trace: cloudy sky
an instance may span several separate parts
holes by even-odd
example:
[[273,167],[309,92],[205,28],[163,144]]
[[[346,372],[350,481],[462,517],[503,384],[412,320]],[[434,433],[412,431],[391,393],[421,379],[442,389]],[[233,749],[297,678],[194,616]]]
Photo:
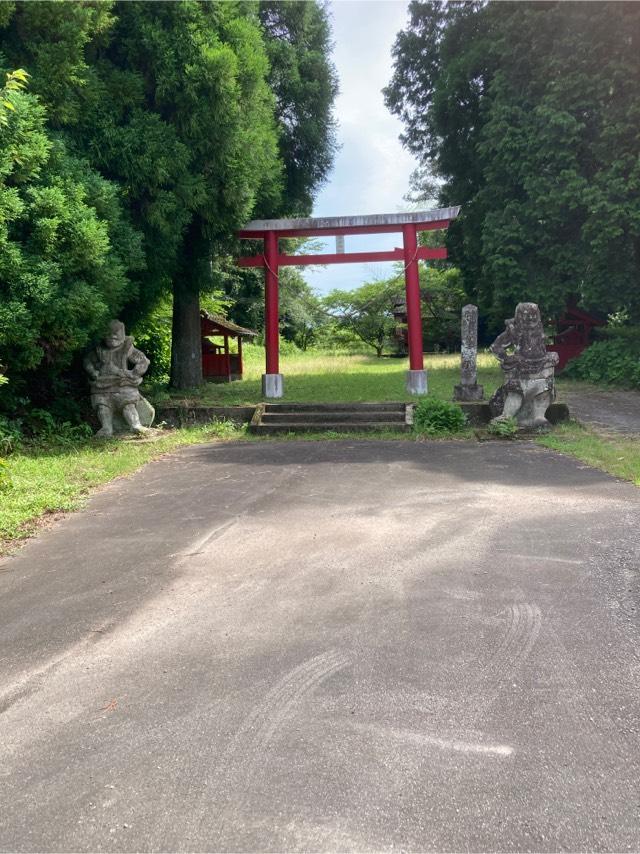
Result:
[[[339,149],[332,173],[317,198],[313,212],[314,216],[391,213],[407,209],[403,199],[409,188],[409,177],[416,165],[413,157],[404,150],[398,138],[402,125],[385,107],[381,90],[389,81],[392,73],[391,48],[397,32],[405,27],[408,3],[404,0],[334,0],[329,5],[333,26],[334,52],[333,59],[339,76],[340,92],[336,103]],[[320,268],[302,268],[309,283],[323,294],[334,288],[351,289],[367,280],[388,276],[392,269],[391,264],[343,264]],[[393,235],[346,236],[346,251],[385,250],[400,244],[401,236]],[[333,239],[326,249],[335,252]]]

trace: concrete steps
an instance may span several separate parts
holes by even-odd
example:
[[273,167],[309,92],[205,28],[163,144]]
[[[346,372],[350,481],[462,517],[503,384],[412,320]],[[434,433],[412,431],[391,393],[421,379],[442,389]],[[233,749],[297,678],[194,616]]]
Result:
[[406,404],[388,403],[354,403],[352,404],[261,404],[257,406],[249,427],[250,432],[263,435],[317,431],[358,432],[368,432],[380,430],[393,430],[399,432],[410,430],[412,426],[408,422]]

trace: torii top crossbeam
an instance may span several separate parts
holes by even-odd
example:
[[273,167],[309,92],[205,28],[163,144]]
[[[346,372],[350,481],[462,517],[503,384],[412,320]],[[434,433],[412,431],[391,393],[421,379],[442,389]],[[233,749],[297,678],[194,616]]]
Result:
[[[406,295],[410,368],[407,378],[407,389],[413,393],[426,393],[426,377],[423,367],[418,261],[447,258],[445,247],[422,247],[417,245],[417,232],[446,228],[459,214],[460,206],[433,210],[401,213],[358,216],[255,220],[244,226],[238,233],[239,239],[264,240],[264,251],[262,255],[238,258],[239,267],[265,267],[265,328],[266,372],[263,376],[263,390],[266,397],[281,397],[283,392],[282,377],[279,373],[279,356],[278,267],[293,265],[323,265],[337,263],[349,263],[403,261],[405,271]],[[301,255],[280,254],[278,242],[279,238],[320,237],[396,232],[403,234],[403,247],[388,251]]]

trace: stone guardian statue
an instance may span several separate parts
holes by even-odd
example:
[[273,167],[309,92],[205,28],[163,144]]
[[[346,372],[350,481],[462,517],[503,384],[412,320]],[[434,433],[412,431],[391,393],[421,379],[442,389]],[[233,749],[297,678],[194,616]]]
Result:
[[143,435],[152,424],[155,413],[154,409],[138,391],[143,377],[150,363],[147,357],[134,346],[132,337],[126,336],[124,324],[117,320],[111,320],[104,340],[84,359],[84,367],[90,378],[91,402],[101,425],[96,435],[100,437],[110,437],[116,432],[131,432]]
[[558,361],[558,354],[546,351],[545,338],[539,309],[536,303],[518,303],[514,317],[505,321],[506,329],[496,339],[490,348],[499,361],[505,376],[505,382],[491,398],[490,405],[495,421],[514,417],[521,429],[546,429],[550,425],[545,416],[546,410],[555,398],[554,368]]

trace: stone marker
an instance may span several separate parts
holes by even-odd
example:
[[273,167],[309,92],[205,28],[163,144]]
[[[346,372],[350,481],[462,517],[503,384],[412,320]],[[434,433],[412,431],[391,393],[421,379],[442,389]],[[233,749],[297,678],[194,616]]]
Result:
[[103,340],[84,360],[84,367],[90,377],[91,401],[101,425],[96,435],[100,437],[110,437],[116,432],[146,433],[151,425],[155,416],[155,410],[147,400],[141,396],[138,388],[150,363],[147,357],[134,347],[132,338],[125,335],[124,323],[113,319]]
[[477,384],[477,347],[478,325],[478,308],[470,304],[462,307],[461,318],[461,384],[454,387],[454,401],[478,401],[483,399],[484,394],[483,387]]
[[547,352],[544,333],[539,308],[535,303],[521,303],[516,306],[515,317],[505,321],[506,329],[496,338],[490,349],[499,360],[505,376],[505,382],[489,400],[494,422],[514,417],[521,429],[548,428],[549,422],[545,416],[546,411],[555,398],[554,368],[559,358],[556,352]]

